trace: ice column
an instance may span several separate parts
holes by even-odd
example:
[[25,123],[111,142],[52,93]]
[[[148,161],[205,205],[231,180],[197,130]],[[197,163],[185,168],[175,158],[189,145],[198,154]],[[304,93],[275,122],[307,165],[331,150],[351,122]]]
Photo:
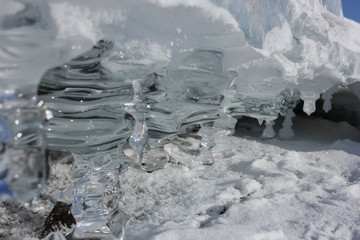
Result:
[[[38,104],[36,98],[36,86],[43,73],[51,67],[59,64],[80,53],[82,48],[87,48],[91,41],[79,36],[79,32],[74,32],[71,38],[57,38],[58,29],[50,12],[48,1],[41,0],[31,1],[26,0],[12,1],[1,1],[0,14],[0,196],[0,200],[11,198],[22,201],[28,201],[34,197],[45,180],[47,171],[45,150],[47,142],[44,137],[43,128],[47,120],[42,104]],[[71,46],[78,46],[74,50]]]
[[336,85],[336,86],[333,87],[329,89],[325,92],[321,94],[321,97],[324,101],[323,105],[323,109],[325,112],[326,113],[330,111],[332,107],[332,102],[331,104],[332,96],[332,95],[338,91],[339,91],[340,87]]
[[149,106],[144,103],[144,98],[142,93],[141,80],[133,80],[133,84],[134,94],[132,102],[125,104],[125,110],[134,117],[135,121],[132,133],[129,140],[129,144],[131,148],[135,151],[137,159],[137,164],[142,164],[143,159],[143,155],[144,149],[149,139],[148,132],[145,120],[146,120],[146,115],[149,111]]
[[48,172],[46,148],[46,138],[43,129],[51,115],[42,108],[42,102],[38,103],[32,92],[20,91],[16,92],[0,97],[0,201],[11,198],[21,201],[30,201],[39,191],[45,182],[47,177]]
[[82,155],[75,155],[75,164],[82,164],[85,160],[88,164],[86,173],[63,193],[59,200],[72,204],[72,213],[76,221],[76,226],[72,236],[75,239],[117,239],[123,235],[125,225],[129,217],[122,211],[118,207],[118,200],[121,196],[121,191],[119,181],[119,174],[126,169],[129,164],[129,159],[122,154],[121,146],[119,146],[119,150],[106,153],[94,154],[88,156]]
[[275,136],[275,132],[273,128],[274,122],[275,121],[266,121],[265,124],[265,128],[262,135],[263,138],[273,138]]
[[279,132],[280,137],[283,138],[290,138],[295,136],[295,135],[292,129],[293,121],[292,123],[292,118],[296,116],[295,115],[292,109],[289,109],[286,114],[285,117],[284,121],[282,125],[282,127]]

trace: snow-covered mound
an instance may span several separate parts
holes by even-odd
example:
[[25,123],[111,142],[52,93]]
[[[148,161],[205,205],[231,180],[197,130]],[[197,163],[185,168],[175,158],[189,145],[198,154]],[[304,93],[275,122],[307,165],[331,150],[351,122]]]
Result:
[[[106,1],[99,7],[95,1],[53,1],[49,3],[50,12],[57,29],[57,38],[71,40],[80,38],[94,42],[101,39],[108,40],[96,44],[90,52],[85,52],[66,64],[47,72],[42,80],[41,97],[55,113],[48,133],[51,146],[58,149],[64,148],[77,152],[101,151],[115,147],[120,140],[129,137],[129,127],[124,118],[124,111],[120,108],[131,99],[132,82],[137,79],[145,79],[143,85],[144,102],[151,107],[145,119],[152,139],[167,138],[179,132],[180,128],[190,123],[215,120],[219,111],[236,117],[247,116],[256,118],[261,122],[265,120],[270,128],[279,114],[286,115],[300,99],[304,100],[304,111],[309,114],[315,112],[315,102],[321,95],[325,99],[324,110],[329,112],[331,97],[339,88],[360,81],[359,61],[360,57],[359,25],[342,17],[341,1],[244,1]],[[108,119],[108,111],[114,112],[113,119],[123,119],[119,122],[107,121],[89,122],[89,114]],[[99,130],[94,125],[101,125],[103,135],[88,133]],[[358,96],[357,85],[352,85],[351,91]],[[109,128],[117,128],[116,135],[109,133]],[[85,48],[81,45],[71,45],[73,49]],[[78,134],[70,134],[75,129]]]
[[[323,93],[330,88],[342,84],[346,85],[359,80],[359,55],[360,51],[359,28],[358,24],[342,17],[341,1],[302,1],[280,0],[278,1],[214,1],[219,5],[229,9],[245,34],[247,41],[260,55],[247,56],[245,61],[240,64],[238,59],[231,61],[239,75],[236,81],[238,88],[238,96],[261,98],[278,96],[280,92],[287,88],[292,90],[296,89],[300,91],[300,97],[305,101],[304,110],[310,115],[315,109],[315,101]],[[239,56],[244,55],[240,50]]]
[[[1,62],[1,90],[11,90],[25,85],[37,83],[44,72],[52,66],[58,65],[84,51],[101,39],[112,40],[123,44],[129,41],[147,41],[159,45],[162,52],[171,61],[180,53],[195,48],[213,47],[224,51],[224,68],[235,70],[237,74],[234,84],[237,88],[234,98],[243,100],[249,97],[264,99],[277,97],[284,89],[298,89],[301,93],[301,98],[306,101],[305,110],[310,114],[314,109],[314,101],[323,92],[335,85],[352,83],[359,80],[359,61],[360,45],[358,36],[360,32],[358,24],[343,18],[340,0],[297,1],[293,0],[260,1],[242,0],[203,0],[191,1],[171,0],[103,1],[100,7],[97,1],[85,1],[81,0],[71,1],[60,0],[46,1],[37,0],[18,1],[6,0],[0,10]],[[272,99],[275,105],[279,105],[278,100]]]

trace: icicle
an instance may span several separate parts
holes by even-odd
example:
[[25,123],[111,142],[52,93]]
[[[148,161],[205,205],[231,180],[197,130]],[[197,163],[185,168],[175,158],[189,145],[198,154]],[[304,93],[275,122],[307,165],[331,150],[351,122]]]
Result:
[[275,132],[273,128],[274,122],[275,121],[270,120],[272,121],[266,121],[265,126],[265,128],[262,135],[263,138],[273,138],[275,136]]
[[260,126],[262,125],[265,120],[264,119],[260,119],[258,118],[257,120]]
[[293,133],[292,126],[293,124],[292,119],[295,115],[292,109],[289,109],[286,114],[285,117],[285,119],[282,125],[282,127],[279,132],[280,137],[283,138],[290,138],[295,136],[294,131]]
[[149,140],[147,128],[145,120],[147,114],[149,110],[149,106],[146,105],[143,101],[144,98],[142,93],[141,84],[140,80],[134,80],[133,83],[134,95],[133,99],[131,103],[125,104],[125,110],[135,118],[135,122],[132,134],[130,137],[129,142],[130,147],[136,152],[138,164],[141,164],[143,160],[142,158],[144,149]]
[[325,112],[326,113],[330,111],[332,106],[331,103],[332,96],[330,95],[323,95],[324,102],[323,105],[323,109]]
[[316,101],[319,97],[314,96],[312,97],[300,97],[302,98],[304,102],[303,111],[309,115],[309,116],[314,112],[316,111]]
[[338,88],[340,87],[336,86],[334,87],[333,87],[328,90],[321,95],[321,96],[324,101],[323,105],[323,109],[326,113],[330,111],[332,106],[331,102],[332,98],[332,95],[340,89]]
[[135,119],[135,123],[132,135],[130,136],[129,143],[130,147],[135,151],[137,158],[138,163],[141,163],[143,159],[143,153],[146,143],[147,145],[148,140],[148,136],[146,124],[144,119],[139,118]]

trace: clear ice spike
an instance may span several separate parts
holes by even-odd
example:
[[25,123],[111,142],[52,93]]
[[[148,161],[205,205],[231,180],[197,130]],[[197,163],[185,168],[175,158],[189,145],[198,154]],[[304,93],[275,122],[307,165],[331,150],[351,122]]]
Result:
[[132,102],[125,104],[125,110],[134,117],[135,122],[132,133],[129,139],[129,144],[131,148],[135,151],[138,163],[141,164],[143,159],[143,155],[144,149],[148,142],[149,138],[148,132],[145,120],[146,120],[146,115],[149,111],[149,106],[144,103],[144,97],[142,93],[142,88],[141,84],[142,84],[141,80],[133,80],[133,84],[134,96]]
[[146,123],[144,120],[140,120],[135,118],[135,123],[132,135],[130,136],[129,143],[130,147],[135,151],[137,158],[138,164],[142,163],[144,149],[148,141],[148,135],[147,130]]

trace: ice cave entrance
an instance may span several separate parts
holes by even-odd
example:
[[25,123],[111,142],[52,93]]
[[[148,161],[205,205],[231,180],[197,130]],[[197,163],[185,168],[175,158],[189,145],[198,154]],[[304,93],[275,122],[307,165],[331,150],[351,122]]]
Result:
[[[316,111],[309,116],[303,110],[304,101],[300,99],[293,110],[294,114],[292,118],[292,127],[294,134],[291,138],[281,136],[280,132],[283,127],[285,119],[283,116],[279,115],[274,124],[275,138],[291,141],[292,138],[323,141],[331,143],[342,139],[351,139],[355,141],[360,141],[357,133],[353,133],[360,131],[360,99],[355,93],[360,85],[359,83],[354,83],[344,87],[336,87],[336,91],[331,94],[331,108],[326,111],[324,109],[325,100],[321,96],[316,102]],[[239,117],[236,127],[236,135],[243,136],[249,136],[259,138],[260,139],[265,128],[265,123],[259,124],[257,119],[249,117]],[[340,130],[339,126],[345,127]],[[324,138],[324,136],[328,136],[328,138]]]

